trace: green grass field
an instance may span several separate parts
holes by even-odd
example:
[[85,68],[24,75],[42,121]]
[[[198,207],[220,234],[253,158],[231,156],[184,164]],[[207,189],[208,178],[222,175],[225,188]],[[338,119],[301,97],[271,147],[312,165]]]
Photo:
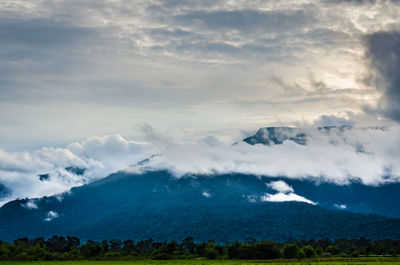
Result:
[[376,265],[380,264],[389,265],[400,265],[400,258],[393,258],[389,257],[387,258],[365,258],[343,259],[326,259],[314,260],[292,261],[267,261],[245,260],[168,260],[164,261],[156,260],[142,260],[120,261],[121,260],[113,261],[97,261],[93,260],[71,261],[6,261],[0,262],[0,265],[23,265],[27,264],[42,265],[81,265],[79,264],[88,265],[143,265],[170,265],[174,264],[183,265],[215,265],[219,264],[228,265],[239,265],[243,264],[246,265],[268,264],[272,265],[276,264],[283,265],[287,264],[288,265],[363,265],[361,264]]

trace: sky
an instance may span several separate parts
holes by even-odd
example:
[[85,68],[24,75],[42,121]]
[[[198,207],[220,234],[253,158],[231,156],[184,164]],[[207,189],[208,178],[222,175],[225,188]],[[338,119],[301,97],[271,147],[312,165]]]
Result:
[[202,134],[232,135],[237,130],[253,130],[270,125],[293,125],[311,123],[322,115],[350,118],[357,115],[360,123],[373,123],[375,117],[399,120],[399,83],[398,70],[387,69],[386,62],[394,53],[395,57],[390,66],[398,66],[399,21],[400,1],[325,0],[317,1],[179,1],[87,1],[2,0],[0,6],[0,147],[8,151],[18,151],[46,146],[62,146],[76,140],[111,134],[121,134],[128,137],[138,136],[138,128],[144,123],[179,136]]
[[[178,176],[188,172],[202,173],[234,171],[275,174],[282,173],[283,168],[262,166],[265,158],[272,153],[279,157],[314,156],[335,147],[324,145],[327,149],[303,149],[286,143],[283,147],[249,151],[240,145],[233,151],[228,146],[262,127],[273,126],[313,127],[331,125],[352,125],[359,128],[380,127],[389,128],[383,132],[361,129],[340,139],[352,139],[349,145],[344,144],[339,146],[359,167],[352,169],[337,155],[321,162],[325,170],[311,164],[302,172],[299,168],[306,160],[283,173],[301,177],[326,175],[328,179],[343,183],[349,178],[365,176],[365,183],[382,183],[381,177],[391,171],[396,178],[400,172],[394,162],[400,155],[392,148],[398,142],[397,135],[400,116],[400,1],[360,0],[269,1],[189,0],[97,1],[45,0],[1,0],[0,5],[0,170],[3,174],[0,181],[21,190],[18,196],[37,196],[61,191],[85,182],[72,176],[68,180],[25,192],[33,182],[26,180],[39,173],[56,172],[72,164],[92,168],[87,178],[103,176],[163,151],[164,156],[156,157],[154,167],[171,167]],[[199,152],[186,169],[178,155],[191,148],[197,148]],[[356,138],[371,148],[371,156],[360,155],[354,149]],[[251,166],[240,153],[252,153],[256,155]],[[220,146],[221,142],[227,144],[219,150],[221,157],[209,145]],[[195,143],[177,143],[177,139],[186,142],[195,138]],[[366,173],[363,168],[368,162],[372,168]]]

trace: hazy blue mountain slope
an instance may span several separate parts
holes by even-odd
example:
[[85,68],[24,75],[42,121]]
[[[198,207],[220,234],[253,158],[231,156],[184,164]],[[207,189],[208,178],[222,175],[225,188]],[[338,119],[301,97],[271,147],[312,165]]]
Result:
[[[117,173],[95,183],[72,189],[70,194],[64,194],[62,199],[58,197],[49,197],[30,201],[35,203],[37,209],[27,207],[27,200],[19,200],[11,202],[0,208],[0,239],[11,240],[19,237],[50,236],[54,234],[74,235],[86,239],[142,239],[151,237],[158,240],[182,239],[188,236],[193,236],[198,240],[214,239],[222,242],[227,240],[242,239],[250,236],[255,238],[283,241],[289,238],[336,238],[365,236],[373,239],[390,238],[400,238],[400,219],[394,219],[373,215],[367,215],[336,210],[331,210],[309,204],[296,202],[276,203],[254,200],[269,191],[265,184],[271,179],[260,179],[254,176],[235,174],[210,177],[200,176],[175,179],[167,171],[156,171],[139,175],[123,173]],[[305,196],[296,190],[299,195]]]
[[305,180],[291,180],[282,178],[293,187],[296,192],[309,199],[318,202],[319,206],[332,209],[337,208],[341,206],[345,206],[347,210],[356,212],[367,213],[374,213],[380,215],[391,217],[400,217],[400,188],[400,183],[390,183],[379,186],[367,186],[356,182],[348,185],[338,185],[330,183],[325,183],[315,184],[314,182]]

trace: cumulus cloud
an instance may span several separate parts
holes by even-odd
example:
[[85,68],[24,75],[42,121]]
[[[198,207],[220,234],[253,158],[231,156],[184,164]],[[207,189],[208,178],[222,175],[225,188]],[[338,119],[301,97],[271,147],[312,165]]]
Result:
[[[110,135],[112,136],[96,137],[90,138],[86,140],[69,144],[66,148],[56,148],[48,147],[38,150],[30,152],[29,151],[9,153],[0,149],[0,183],[10,189],[10,193],[6,195],[0,200],[0,205],[14,198],[39,197],[61,193],[67,191],[72,187],[79,186],[97,179],[105,177],[111,173],[128,167],[147,158],[154,153],[152,145],[144,142],[129,141],[118,135]],[[83,172],[76,172],[70,168],[75,168],[84,169]],[[39,176],[47,175],[45,180]]]
[[49,222],[59,217],[59,214],[57,212],[53,211],[49,211],[46,216],[47,217],[43,219],[44,221]]
[[269,188],[270,188],[274,190],[279,192],[286,193],[294,192],[293,188],[286,183],[287,182],[281,181],[273,181],[266,184]]
[[[163,144],[153,144],[157,151],[161,155],[150,160],[146,165],[146,169],[168,169],[178,177],[188,174],[203,174],[210,175],[235,172],[260,176],[265,176],[310,179],[319,182],[326,181],[342,185],[355,181],[368,185],[379,185],[383,183],[400,181],[400,167],[398,163],[400,157],[400,153],[396,147],[400,145],[399,139],[400,127],[395,126],[388,128],[333,128],[326,130],[312,128],[298,129],[307,135],[306,145],[300,145],[288,139],[281,144],[269,145],[257,144],[253,146],[241,141],[233,145],[227,144],[212,146],[199,142],[184,143],[168,141]],[[152,132],[151,137],[146,139],[150,142],[159,143],[164,141]],[[138,173],[139,167],[128,169]]]
[[[3,203],[16,198],[32,198],[57,194],[62,200],[62,193],[67,191],[72,187],[81,185],[106,176],[113,172],[124,170],[138,174],[148,170],[169,170],[175,177],[183,177],[189,175],[213,175],[229,173],[238,173],[281,178],[306,179],[318,182],[328,182],[342,185],[357,182],[367,185],[379,185],[400,180],[400,152],[396,146],[400,146],[400,126],[394,126],[387,128],[363,128],[353,127],[324,129],[310,128],[295,128],[296,132],[302,133],[306,140],[300,144],[290,139],[284,140],[281,144],[267,145],[257,144],[251,145],[239,140],[234,144],[217,140],[213,138],[189,139],[174,139],[161,133],[147,125],[143,127],[146,136],[146,143],[126,139],[119,135],[90,138],[86,140],[69,144],[66,148],[44,148],[36,151],[8,153],[4,151],[0,151],[0,183],[10,189],[11,193],[1,199]],[[266,195],[265,199],[271,200],[284,199],[301,199],[286,182],[278,180],[265,184],[270,188],[279,192],[271,197]],[[39,174],[49,174],[45,181],[40,179]],[[78,172],[69,168],[70,166],[86,170]],[[206,197],[210,194],[205,191],[202,195]]]

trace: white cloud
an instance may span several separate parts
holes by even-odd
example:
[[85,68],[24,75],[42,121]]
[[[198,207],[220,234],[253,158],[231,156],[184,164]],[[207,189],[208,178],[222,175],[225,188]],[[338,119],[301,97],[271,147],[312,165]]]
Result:
[[[18,198],[32,198],[58,194],[68,191],[71,187],[83,185],[97,179],[105,177],[111,173],[128,167],[148,157],[154,153],[151,144],[141,142],[129,141],[118,135],[111,135],[113,136],[93,137],[81,142],[72,143],[65,148],[57,148],[47,147],[36,151],[28,152],[20,152],[8,153],[0,149],[0,183],[12,190],[10,195],[0,200],[0,205],[10,200]],[[65,169],[70,166],[86,169],[83,175],[78,175]],[[49,174],[50,177],[45,181],[41,181],[38,176],[40,174]]]
[[[145,168],[160,169],[168,169],[179,178],[188,173],[213,175],[233,172],[263,176],[277,177],[284,176],[290,178],[311,179],[315,181],[330,182],[343,185],[357,180],[367,185],[377,185],[388,182],[396,182],[400,180],[400,150],[395,147],[400,146],[400,126],[394,126],[388,129],[372,128],[356,128],[343,130],[339,129],[333,129],[328,131],[309,128],[303,130],[308,136],[306,145],[300,145],[288,140],[282,144],[269,146],[259,145],[252,146],[240,141],[234,145],[226,144],[215,146],[210,146],[198,142],[184,143],[169,140],[164,142],[154,134],[146,140],[154,142],[154,146],[161,155],[150,160]],[[137,168],[129,169],[137,173]]]
[[273,194],[265,193],[262,197],[261,195],[260,201],[269,202],[282,202],[295,201],[308,203],[314,205],[316,205],[316,203],[310,200],[309,200],[302,196],[295,194],[293,188],[283,181],[273,181],[266,184],[266,185],[272,189],[273,189],[279,193]]
[[302,196],[298,195],[294,193],[284,193],[280,192],[276,194],[265,194],[265,195],[261,197],[261,201],[268,202],[287,202],[291,201],[304,202],[309,204],[316,205],[316,203],[310,200],[309,200]]
[[336,115],[329,115],[331,116],[326,115],[322,115],[312,123],[317,127],[332,126],[351,126],[355,125],[355,122],[351,120],[335,116]]
[[335,207],[339,209],[344,209],[342,210],[347,209],[347,205],[343,204],[334,204]]
[[46,216],[46,218],[44,218],[44,221],[49,222],[59,217],[59,214],[57,212],[53,211],[49,211]]
[[283,193],[289,193],[294,191],[292,187],[287,184],[286,182],[282,181],[273,181],[266,184],[266,185],[272,189],[274,189],[276,191]]
[[202,196],[208,198],[212,197],[212,195],[208,192],[204,191],[202,194]]
[[38,207],[35,201],[33,200],[29,200],[25,203],[20,205],[23,207],[29,209],[38,209]]
[[[307,179],[318,182],[328,182],[344,185],[356,180],[367,185],[378,185],[389,182],[398,182],[400,178],[400,150],[396,147],[400,146],[400,126],[393,126],[387,129],[375,128],[364,129],[356,128],[343,130],[335,129],[326,131],[309,128],[302,129],[307,135],[307,145],[300,145],[288,140],[280,144],[268,146],[260,145],[250,145],[240,140],[235,144],[218,141],[204,141],[204,138],[191,140],[187,138],[183,140],[172,138],[159,133],[148,126],[145,128],[147,142],[139,142],[126,139],[119,135],[90,138],[86,140],[70,144],[65,148],[44,148],[36,151],[8,153],[0,150],[0,183],[12,191],[11,195],[2,199],[1,204],[16,198],[33,198],[63,193],[72,187],[85,184],[119,170],[138,173],[148,170],[160,170],[167,169],[177,177],[181,177],[187,174],[200,174],[211,175],[229,173],[251,174],[256,176],[283,177],[298,179]],[[276,195],[285,198],[293,198],[293,189],[285,182],[278,180],[266,184],[271,188],[289,196]],[[65,169],[70,166],[85,168],[83,176],[77,175]],[[38,174],[50,173],[50,178],[45,181],[40,181]],[[136,163],[150,157],[147,161],[139,164]]]

